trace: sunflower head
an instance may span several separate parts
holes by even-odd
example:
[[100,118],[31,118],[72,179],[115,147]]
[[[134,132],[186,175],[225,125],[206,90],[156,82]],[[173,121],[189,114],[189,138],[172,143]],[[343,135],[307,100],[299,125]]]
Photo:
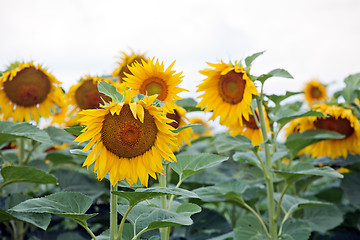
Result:
[[327,98],[326,87],[322,84],[316,79],[313,80],[308,82],[305,87],[304,90],[304,92],[305,98],[309,105],[311,105],[314,103],[318,103],[323,101]]
[[120,180],[125,179],[131,185],[137,182],[138,178],[143,185],[147,186],[149,175],[156,179],[156,173],[160,173],[163,168],[162,163],[162,159],[170,161],[177,161],[171,149],[172,147],[176,147],[176,133],[171,131],[175,129],[168,124],[172,122],[166,115],[161,107],[155,103],[156,96],[142,96],[137,95],[131,98],[131,94],[129,90],[125,90],[125,97],[118,93],[113,99],[121,99],[121,101],[113,101],[104,105],[96,109],[88,109],[80,112],[80,123],[86,126],[82,134],[74,140],[79,142],[89,141],[84,148],[83,151],[91,150],[83,165],[88,167],[95,161],[94,169],[100,181],[108,173],[113,186]]
[[47,72],[42,66],[33,64],[33,62],[25,63],[21,62],[17,62],[10,65],[0,78],[0,102],[2,102],[1,111],[3,115],[4,119],[12,118],[14,122],[18,121],[20,122],[24,120],[29,121],[32,119],[38,123],[40,116],[47,118],[50,116],[52,112],[55,112],[55,106],[63,106],[63,92],[60,86],[61,82],[57,81],[54,76]]
[[142,60],[146,62],[145,54],[137,54],[134,52],[132,50],[130,55],[124,52],[121,52],[122,56],[120,57],[120,61],[117,62],[118,67],[113,71],[113,77],[117,78],[119,83],[122,83],[124,78],[126,77],[126,74],[130,74],[129,66],[131,66],[136,63],[138,63],[142,64]]
[[[171,125],[174,129],[177,129],[185,126],[189,124],[189,120],[186,116],[186,110],[178,105],[174,105],[176,106],[173,110],[172,112],[168,112],[166,115],[167,118],[173,120],[173,121],[167,124]],[[194,133],[191,127],[190,127],[182,129],[178,134],[177,137],[177,146],[172,147],[172,151],[178,151],[178,146],[183,146],[184,142],[185,143],[190,146],[191,144],[190,140],[195,138],[194,137]]]
[[70,105],[68,113],[67,113],[69,117],[73,117],[73,115],[81,110],[88,109],[92,109],[99,108],[100,104],[104,104],[104,101],[108,102],[112,99],[99,91],[97,85],[100,81],[104,81],[110,83],[110,80],[99,77],[86,75],[86,76],[82,77],[79,82],[71,87],[65,96],[67,104]]
[[331,158],[340,157],[346,158],[348,154],[356,154],[360,153],[360,125],[356,116],[352,112],[351,110],[337,105],[318,104],[313,106],[313,110],[323,113],[327,117],[308,117],[298,123],[298,127],[299,131],[305,130],[316,129],[334,131],[343,135],[345,138],[339,139],[324,140],[313,144],[303,149],[314,157],[330,156]]
[[[252,114],[250,115],[248,120],[244,119],[243,120],[243,126],[230,127],[228,130],[232,136],[241,135],[248,137],[251,141],[253,145],[258,145],[262,143],[263,142],[263,138],[261,130],[258,126],[257,122],[260,122],[259,117],[258,108],[256,108],[255,111],[255,116]],[[265,115],[265,119],[267,132],[270,132],[270,126],[269,119],[266,112],[265,108],[263,105],[263,110]]]
[[165,69],[164,65],[154,58],[150,59],[150,58],[146,61],[142,60],[141,63],[138,62],[129,67],[131,74],[126,74],[127,77],[124,80],[126,84],[126,87],[131,88],[133,92],[138,92],[144,95],[157,95],[157,99],[166,103],[165,108],[170,111],[176,107],[174,103],[182,98],[177,95],[179,93],[186,90],[177,86],[182,82],[182,78],[181,73],[176,73],[171,69],[175,63],[174,61],[169,67]]
[[197,128],[195,126],[194,131],[194,139],[196,139],[200,137],[200,136],[204,136],[207,137],[212,136],[212,133],[211,128],[207,122],[203,119],[199,117],[190,117],[189,120],[190,124],[200,124],[201,126],[201,127],[200,131],[196,131]]
[[212,111],[213,113],[209,120],[214,120],[215,118],[220,117],[220,124],[230,127],[237,126],[243,126],[243,119],[248,120],[252,110],[250,108],[253,95],[259,95],[253,81],[249,77],[247,73],[241,65],[236,64],[227,64],[222,61],[218,64],[213,64],[209,63],[207,64],[214,68],[201,70],[200,73],[207,77],[198,87],[197,92],[205,92],[198,97],[203,99],[198,103],[198,107],[203,108],[205,112]]

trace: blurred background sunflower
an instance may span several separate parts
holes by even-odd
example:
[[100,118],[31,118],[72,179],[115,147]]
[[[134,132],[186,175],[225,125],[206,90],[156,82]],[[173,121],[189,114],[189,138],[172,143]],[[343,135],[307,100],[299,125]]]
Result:
[[60,86],[61,82],[57,81],[53,75],[48,72],[40,65],[36,65],[32,62],[17,62],[10,65],[0,78],[0,102],[2,118],[6,120],[9,119],[15,122],[29,121],[32,120],[38,123],[40,118],[40,117],[47,118],[57,111],[56,107],[63,107],[63,92]]
[[318,81],[318,79],[314,79],[306,83],[306,85],[304,89],[305,94],[304,92],[305,100],[309,103],[307,104],[311,105],[315,103],[320,103],[325,100],[327,99],[327,91],[325,86]]

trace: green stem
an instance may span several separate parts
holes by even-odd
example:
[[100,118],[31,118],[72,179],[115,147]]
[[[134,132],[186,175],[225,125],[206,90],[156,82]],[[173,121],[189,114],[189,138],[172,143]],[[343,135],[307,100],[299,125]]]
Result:
[[113,187],[110,182],[110,240],[115,240],[115,238],[117,234],[117,195],[111,193],[111,191],[116,191],[117,189],[117,184]]
[[[121,222],[119,226],[118,234],[116,238],[116,240],[121,240],[122,236],[122,233],[126,219],[128,215],[134,206],[129,206],[129,207],[123,216]],[[135,226],[134,227],[135,229]]]
[[20,141],[19,148],[19,155],[20,153],[19,164],[20,166],[23,165],[25,153],[25,146],[24,141],[26,141],[22,138],[20,138],[19,141]]
[[268,231],[266,226],[260,215],[250,206],[245,202],[246,201],[241,200],[242,205],[250,211],[258,220],[262,226],[264,230],[264,231],[268,238],[271,238],[271,236]]
[[[170,211],[172,206],[172,203],[174,199],[175,195],[171,195],[169,202],[168,210]],[[182,179],[181,175],[178,177],[180,178],[179,181],[175,187],[175,188],[179,188],[183,180]]]
[[280,214],[281,204],[284,196],[287,190],[290,186],[290,184],[287,184],[283,190],[282,189],[281,195],[278,201],[277,206],[276,218],[276,222],[278,221]]
[[267,130],[266,126],[265,115],[262,106],[263,89],[261,89],[261,93],[259,97],[256,97],[256,99],[258,107],[259,117],[263,139],[265,143],[264,149],[265,149],[266,164],[266,168],[264,169],[264,173],[266,182],[267,192],[268,207],[269,213],[269,230],[271,238],[269,239],[275,239],[277,235],[277,221],[275,213],[274,189],[273,180],[273,174],[269,169],[273,168],[272,167],[272,162],[269,144],[268,141]]
[[94,234],[89,228],[88,226],[83,226],[86,231],[90,234],[93,240],[96,240],[96,236]]
[[[167,240],[169,237],[169,228],[160,228],[160,230],[161,240]],[[165,166],[165,171],[163,171],[163,175],[160,174],[159,181],[160,188],[161,187],[166,187],[166,168]],[[163,195],[162,197],[161,195],[161,208],[163,209],[167,209],[166,196],[167,195]]]
[[40,142],[36,142],[33,146],[29,153],[28,154],[26,158],[23,162],[25,164],[27,164],[28,160],[29,161],[32,154],[40,144]]

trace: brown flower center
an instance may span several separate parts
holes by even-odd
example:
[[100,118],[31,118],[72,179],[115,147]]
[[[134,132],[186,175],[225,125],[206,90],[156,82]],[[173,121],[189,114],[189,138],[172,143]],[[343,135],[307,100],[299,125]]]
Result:
[[233,70],[224,75],[221,75],[219,81],[218,85],[219,93],[223,100],[228,103],[232,104],[236,104],[242,101],[245,89],[246,83],[246,82],[243,78],[244,73],[240,72],[241,73],[238,73]]
[[176,129],[179,127],[180,120],[181,118],[178,112],[174,109],[174,113],[167,113],[166,116],[168,118],[174,120],[173,122],[169,123],[168,124]]
[[139,90],[140,93],[146,95],[151,95],[158,94],[157,100],[163,101],[166,99],[168,92],[168,88],[165,82],[161,79],[157,77],[153,77],[146,79],[142,84]]
[[317,129],[321,129],[333,131],[337,132],[346,136],[345,138],[346,138],[352,135],[354,131],[354,128],[350,126],[352,125],[348,119],[341,118],[337,118],[330,116],[332,117],[326,118],[318,118],[314,123],[314,124]]
[[4,82],[4,91],[8,98],[13,102],[18,105],[25,107],[29,107],[34,106],[44,101],[49,93],[51,88],[51,84],[49,79],[47,75],[40,70],[38,70],[33,67],[28,67],[30,68],[25,68],[17,73],[15,77],[12,80]]
[[119,82],[121,83],[123,82],[123,78],[127,77],[126,76],[125,73],[130,74],[131,74],[131,71],[130,71],[128,66],[132,66],[133,64],[137,62],[142,65],[142,61],[140,60],[146,60],[142,57],[138,56],[139,57],[136,57],[130,62],[122,67],[119,73]]
[[104,103],[103,102],[101,98],[102,98],[107,102],[111,102],[111,98],[99,92],[96,84],[94,84],[92,80],[87,80],[83,82],[83,84],[76,90],[75,95],[75,97],[77,105],[82,109],[92,109],[99,108],[99,105]]
[[[249,121],[247,121],[247,120],[243,118],[243,122],[246,128],[257,129],[259,129],[256,123],[255,119],[253,115],[250,115],[249,117]],[[257,118],[258,119],[259,119],[258,115]]]
[[322,93],[318,87],[312,87],[310,91],[310,95],[313,96],[311,97],[317,99],[321,97],[322,95]]
[[157,129],[154,118],[151,115],[145,108],[144,113],[144,120],[142,124],[139,120],[134,118],[132,113],[128,104],[125,104],[121,110],[119,115],[109,113],[105,118],[101,132],[101,138],[106,149],[120,157],[129,158],[135,157],[143,154],[154,146],[157,134]]

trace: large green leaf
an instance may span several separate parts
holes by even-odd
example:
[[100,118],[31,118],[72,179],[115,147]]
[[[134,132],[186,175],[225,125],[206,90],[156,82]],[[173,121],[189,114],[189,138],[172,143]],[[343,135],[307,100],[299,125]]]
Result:
[[124,97],[121,93],[117,92],[117,90],[115,86],[104,81],[100,81],[98,84],[98,90],[99,92],[104,94],[112,98],[112,101],[118,102],[122,102],[122,101]]
[[82,225],[86,225],[86,220],[96,215],[97,214],[84,214],[90,207],[92,203],[92,199],[84,194],[71,192],[59,192],[43,197],[30,199],[19,204],[15,206],[9,210],[10,212],[25,213],[47,213],[67,217],[77,222]]
[[6,222],[12,220],[19,220],[30,223],[44,230],[46,230],[49,224],[51,219],[51,215],[50,214],[32,213],[12,212],[10,213],[3,209],[0,209],[0,222]]
[[282,128],[286,124],[291,121],[298,118],[305,117],[323,117],[325,116],[321,113],[316,111],[305,111],[307,112],[292,111],[288,109],[284,109],[280,108],[280,109],[273,118],[274,121],[280,124],[280,128]]
[[258,240],[263,240],[268,239],[268,238],[265,233],[263,228],[258,219],[253,216],[244,216],[246,217],[241,217],[237,222],[237,226],[235,227],[233,231],[234,233],[235,239]]
[[177,158],[177,162],[170,163],[171,168],[180,176],[182,180],[186,179],[188,177],[196,173],[211,167],[215,166],[220,163],[226,161],[229,157],[206,153],[200,153],[202,154],[192,155],[178,155]]
[[1,169],[1,174],[4,180],[4,181],[1,186],[2,187],[12,183],[19,182],[39,183],[40,184],[55,184],[57,183],[57,179],[52,175],[40,170],[36,168],[25,166],[9,166]]
[[141,202],[148,199],[159,197],[165,195],[179,195],[184,197],[195,198],[200,198],[196,194],[190,191],[184,189],[176,188],[175,188],[153,187],[155,188],[145,188],[147,189],[141,188],[137,189],[135,192],[128,192],[112,191],[112,195],[113,194],[120,196],[124,198],[128,201],[130,206],[134,206],[140,202]]
[[[296,211],[303,209],[303,208],[321,206],[328,206],[332,204],[330,203],[312,200],[310,200],[285,194],[282,200],[281,205],[286,211],[290,213],[294,213]],[[275,193],[274,196],[276,201],[279,201],[280,197],[280,195],[279,193]]]
[[[195,204],[187,203],[178,206],[175,212],[174,211],[170,211],[149,205],[140,203],[133,208],[126,219],[136,226],[136,232],[147,231],[164,227],[170,227],[184,225],[191,225],[193,222],[190,217],[193,214],[200,212],[201,208]],[[124,215],[127,210],[129,206],[127,205],[119,205],[118,210],[120,214]]]
[[286,140],[285,145],[291,152],[294,156],[301,150],[306,147],[317,142],[325,140],[336,139],[343,139],[345,136],[336,132],[324,130],[317,129],[315,130],[309,130],[299,133],[300,132],[295,132],[289,135]]
[[308,222],[298,219],[288,219],[290,220],[286,221],[283,227],[282,231],[281,240],[308,240],[310,236],[311,232],[311,229]]
[[290,184],[300,178],[306,176],[313,176],[328,177],[339,178],[343,178],[343,175],[338,172],[332,168],[325,166],[326,167],[322,167],[309,169],[294,171],[281,171],[279,170],[275,171],[275,172],[283,177]]
[[335,205],[331,204],[332,205],[324,206],[317,206],[309,208],[304,209],[304,215],[303,219],[308,222],[312,230],[317,232],[324,233],[333,228],[339,225],[343,222],[343,214],[341,210]]
[[44,129],[44,130],[49,136],[53,143],[57,145],[61,145],[65,143],[67,143],[72,144],[75,138],[74,136],[66,131],[65,130],[50,126],[50,127]]
[[360,173],[357,173],[356,172],[352,173],[346,174],[344,178],[341,183],[341,188],[343,189],[346,196],[349,200],[349,203],[354,206],[360,209],[360,187],[359,189],[360,183]]
[[0,144],[5,141],[10,139],[17,138],[25,138],[35,140],[35,141],[47,144],[53,144],[49,136],[46,132],[31,124],[26,122],[19,123],[15,123],[7,121],[0,121]]
[[221,135],[217,137],[216,138],[212,144],[218,153],[225,153],[229,151],[246,151],[251,148],[253,148],[253,146],[250,139],[242,135],[238,135],[234,137],[226,135]]

